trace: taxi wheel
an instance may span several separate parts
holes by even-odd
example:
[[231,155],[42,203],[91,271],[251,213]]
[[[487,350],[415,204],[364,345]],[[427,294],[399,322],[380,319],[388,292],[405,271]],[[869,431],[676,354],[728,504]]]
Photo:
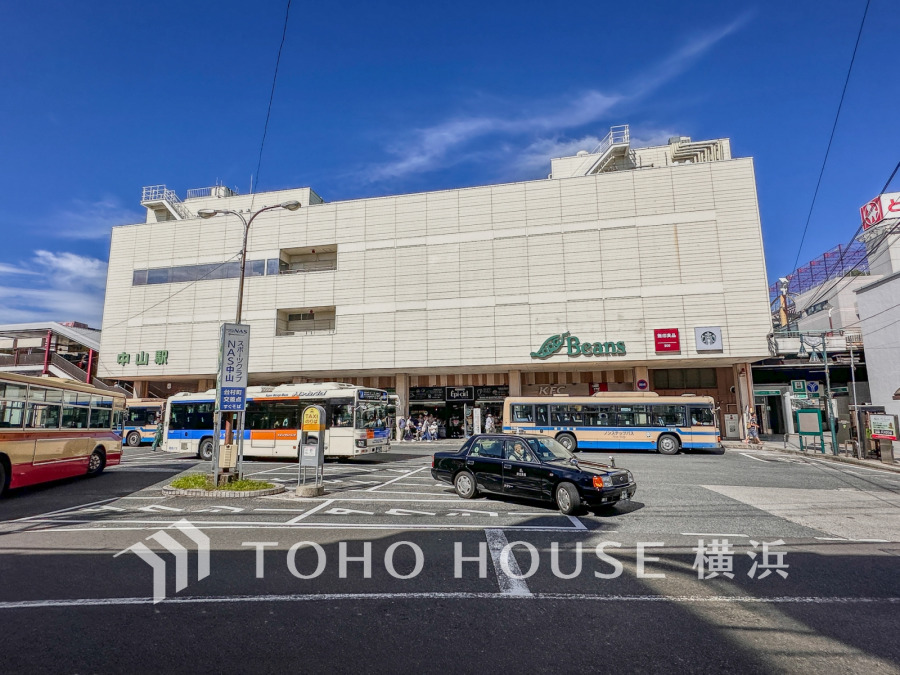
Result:
[[89,459],[87,475],[92,476],[100,475],[105,467],[106,461],[105,453],[101,449],[96,449],[92,454]]
[[129,432],[126,438],[126,442],[127,446],[132,447],[138,447],[141,443],[141,437],[140,433],[136,431],[131,431],[133,432]]
[[475,478],[469,471],[462,471],[457,474],[454,480],[454,486],[457,493],[461,498],[470,499],[474,497],[477,493],[477,488]]
[[577,441],[575,437],[571,434],[565,433],[557,435],[556,440],[568,450],[574,453],[577,449]]
[[556,502],[559,509],[564,515],[573,515],[578,512],[581,506],[581,499],[577,489],[572,483],[561,483],[558,487],[556,493]]
[[657,445],[659,453],[666,455],[677,455],[680,449],[680,444],[677,438],[669,434],[667,434],[659,437]]
[[198,456],[205,461],[211,461],[213,458],[213,440],[210,438],[206,438],[201,441],[198,452]]

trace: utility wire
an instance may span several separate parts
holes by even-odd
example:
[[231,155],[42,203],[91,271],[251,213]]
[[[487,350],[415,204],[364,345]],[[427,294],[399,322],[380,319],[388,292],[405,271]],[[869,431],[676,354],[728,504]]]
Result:
[[858,33],[852,56],[850,61],[836,114],[817,182],[798,250],[793,269],[797,269],[803,244],[806,236],[828,158],[837,126],[857,51],[871,0],[867,0],[866,5]]
[[[262,138],[259,150],[255,184],[258,191],[260,183],[259,178],[261,164],[267,133],[276,86],[277,78],[283,47],[285,42],[291,4],[291,0],[288,0],[284,19],[283,32],[278,50],[266,116]],[[250,211],[252,211],[256,193],[255,191],[251,199]]]
[[[820,289],[805,305],[800,311],[804,310],[820,301],[823,297],[827,297],[840,283],[848,283],[853,277],[847,276],[862,264],[863,260],[861,260],[841,276],[837,278],[831,286],[826,289]],[[868,260],[875,255],[880,247],[893,232],[898,228],[896,224],[892,229],[882,236],[872,248],[866,254],[865,260]],[[838,263],[839,265],[843,263],[845,253],[863,230],[863,226],[861,223],[846,246],[842,250]],[[900,161],[898,161],[889,177],[877,195],[884,194],[888,189],[895,176],[900,168]],[[826,282],[821,285],[824,286]]]
[[197,279],[188,283],[158,302],[119,322],[105,327],[106,329],[115,328],[157,307],[162,304],[167,302],[177,295],[190,288],[196,283],[205,279],[222,267],[240,257],[240,252],[211,269],[205,274]]

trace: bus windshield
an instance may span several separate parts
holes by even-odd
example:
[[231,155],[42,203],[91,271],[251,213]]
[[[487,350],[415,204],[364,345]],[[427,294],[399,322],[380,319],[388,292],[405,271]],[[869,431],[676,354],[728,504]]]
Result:
[[360,429],[382,429],[386,427],[387,409],[386,403],[363,401],[358,404],[356,408],[356,421],[355,428]]

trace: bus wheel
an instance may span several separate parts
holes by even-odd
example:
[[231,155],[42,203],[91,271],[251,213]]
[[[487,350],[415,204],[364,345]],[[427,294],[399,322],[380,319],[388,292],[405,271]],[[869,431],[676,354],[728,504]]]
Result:
[[562,433],[557,436],[556,440],[568,450],[571,452],[575,452],[577,448],[577,441],[575,437],[571,434],[567,433]]
[[132,431],[127,434],[126,438],[126,442],[127,446],[132,447],[138,447],[141,443],[141,436],[139,432],[135,431]]
[[89,459],[87,475],[92,476],[100,475],[105,467],[106,461],[105,453],[100,449],[96,449],[91,455]]
[[659,453],[666,455],[677,455],[680,449],[680,442],[674,435],[666,434],[659,437],[657,444]]
[[201,441],[199,447],[198,456],[205,461],[211,461],[213,457],[214,444],[212,438],[206,438]]

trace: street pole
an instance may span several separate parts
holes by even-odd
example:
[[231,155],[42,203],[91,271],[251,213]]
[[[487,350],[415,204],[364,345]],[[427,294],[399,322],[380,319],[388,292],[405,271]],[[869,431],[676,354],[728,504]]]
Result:
[[832,454],[837,455],[836,435],[834,419],[832,412],[831,403],[830,373],[829,368],[827,348],[827,335],[821,335],[822,342],[823,358],[825,366],[826,384],[826,412],[830,430],[832,446]]
[[857,458],[863,459],[863,448],[862,433],[860,421],[860,415],[858,407],[855,371],[854,351],[852,345],[848,345],[850,350],[851,370],[854,409],[855,423],[857,439]]
[[[211,218],[217,215],[233,215],[239,218],[243,225],[243,233],[238,291],[235,324],[241,324],[243,292],[245,277],[248,237],[250,226],[257,216],[266,211],[282,208],[293,212],[302,207],[299,201],[293,200],[271,206],[265,207],[252,214],[248,221],[240,212],[224,209],[202,209],[198,212],[198,216],[205,219]],[[233,442],[235,418],[240,422],[244,417],[237,417],[234,412],[228,412],[224,414],[225,430],[225,444],[229,445]],[[238,479],[242,478],[243,460],[243,437],[244,425],[241,421],[237,464]],[[214,474],[218,483],[219,432],[216,432],[214,440]],[[246,415],[243,410],[240,415]]]

